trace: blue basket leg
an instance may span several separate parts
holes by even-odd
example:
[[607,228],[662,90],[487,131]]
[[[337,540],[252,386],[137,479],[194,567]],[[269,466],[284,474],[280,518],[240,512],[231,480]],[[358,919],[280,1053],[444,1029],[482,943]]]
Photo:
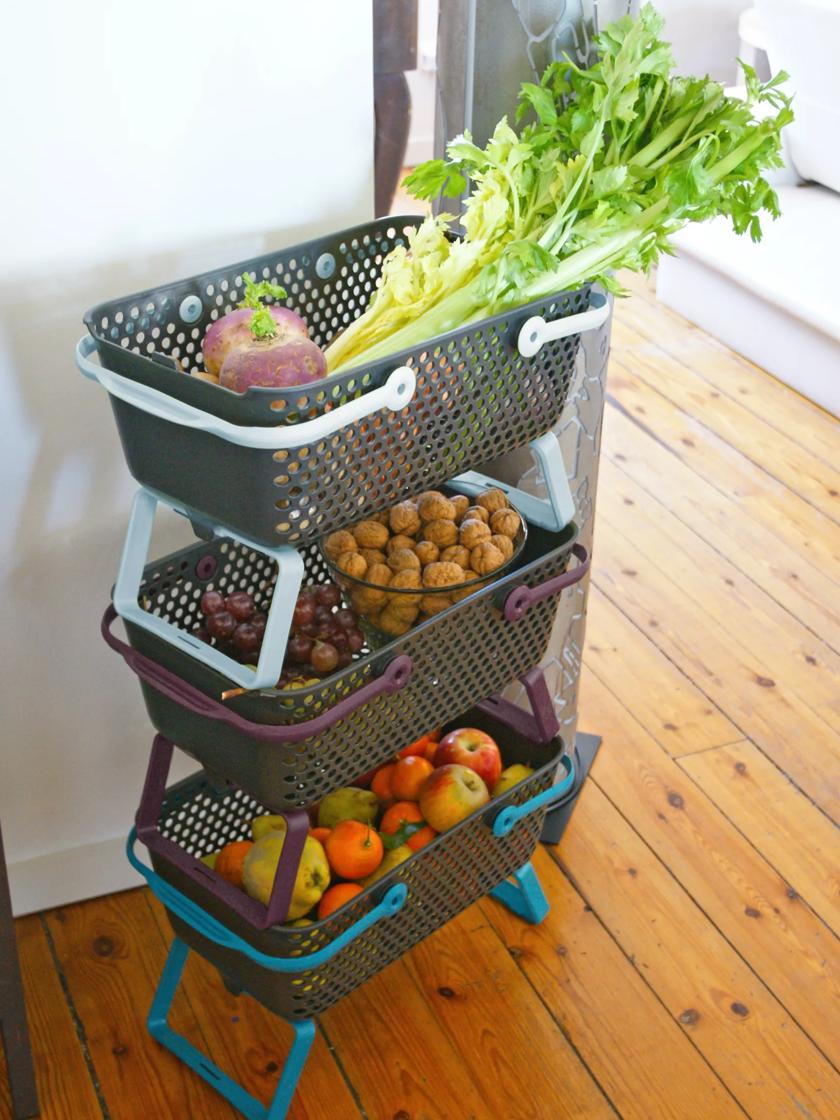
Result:
[[530,861],[516,871],[512,877],[515,882],[507,880],[490,892],[490,896],[503,904],[515,914],[532,924],[540,924],[549,912],[549,904]]
[[292,1023],[294,1039],[271,1103],[267,1108],[221,1070],[208,1058],[169,1026],[167,1018],[190,949],[177,937],[171,947],[147,1021],[148,1028],[152,1036],[188,1066],[233,1105],[248,1120],[283,1120],[286,1116],[315,1036],[315,1025],[311,1019]]

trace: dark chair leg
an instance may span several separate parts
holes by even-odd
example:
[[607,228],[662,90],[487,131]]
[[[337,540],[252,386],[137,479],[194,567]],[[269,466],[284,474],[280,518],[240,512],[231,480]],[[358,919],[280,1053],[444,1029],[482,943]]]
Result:
[[14,1120],[27,1120],[38,1115],[39,1111],[35,1078],[14,927],[13,923],[6,865],[0,829],[0,1027],[6,1058],[11,1094]]

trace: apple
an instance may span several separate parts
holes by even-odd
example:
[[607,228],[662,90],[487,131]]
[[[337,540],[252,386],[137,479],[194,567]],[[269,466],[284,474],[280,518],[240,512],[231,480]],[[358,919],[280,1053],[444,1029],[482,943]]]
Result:
[[436,768],[426,780],[420,792],[419,807],[425,822],[437,832],[442,832],[455,826],[489,801],[489,791],[486,784],[472,768],[459,764],[448,764]]
[[534,773],[534,771],[531,767],[521,764],[514,764],[502,771],[499,779],[492,788],[492,797],[497,797],[511,789],[520,782]]
[[488,789],[492,789],[498,780],[502,770],[502,760],[498,745],[486,732],[475,728],[461,728],[450,732],[441,739],[434,756],[433,763],[436,768],[444,765],[457,764],[469,767],[482,778]]

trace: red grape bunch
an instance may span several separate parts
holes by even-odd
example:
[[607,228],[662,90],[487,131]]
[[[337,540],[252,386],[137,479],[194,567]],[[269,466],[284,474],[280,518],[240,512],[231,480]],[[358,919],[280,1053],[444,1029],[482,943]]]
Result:
[[[296,601],[282,674],[277,687],[286,687],[294,680],[323,677],[350,664],[354,656],[362,650],[365,642],[355,612],[341,606],[341,592],[335,583],[302,587]],[[235,591],[225,596],[215,590],[206,590],[200,599],[200,608],[205,618],[193,631],[194,636],[242,662],[254,664],[258,660],[266,624],[266,614],[258,610],[252,596],[246,591]]]

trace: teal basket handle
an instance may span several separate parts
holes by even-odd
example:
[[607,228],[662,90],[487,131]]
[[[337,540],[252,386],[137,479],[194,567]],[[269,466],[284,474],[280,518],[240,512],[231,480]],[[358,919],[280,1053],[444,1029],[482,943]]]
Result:
[[212,526],[213,532],[226,536],[273,559],[277,566],[277,577],[267,618],[261,651],[255,671],[227,656],[195,636],[140,606],[138,597],[149,548],[156,510],[159,500],[169,506],[169,501],[141,487],[134,499],[113,596],[114,607],[120,616],[173,645],[186,650],[191,656],[214,669],[240,686],[249,690],[274,687],[281,673],[296,600],[304,574],[303,560],[297,550],[289,546],[267,548],[229,530]]
[[560,762],[565,771],[565,776],[561,781],[520,805],[509,805],[495,817],[492,827],[493,835],[498,838],[507,836],[520,819],[561,799],[573,786],[575,779],[575,771],[574,762],[571,756],[567,755]]
[[[177,425],[201,430],[234,444],[249,448],[274,451],[311,445],[384,409],[395,412],[402,410],[412,401],[416,387],[416,373],[408,366],[397,367],[388,376],[384,384],[356,398],[344,402],[314,418],[292,425],[262,426],[247,426],[234,424],[179,400],[167,394],[109,370],[89,359],[97,349],[96,340],[88,334],[78,341],[75,352],[76,365],[84,376],[99,383],[111,395],[155,417]],[[329,381],[324,379],[326,395]]]
[[328,945],[313,953],[294,959],[271,956],[256,949],[159,876],[155,871],[140,861],[134,850],[137,838],[136,830],[132,829],[129,835],[126,849],[129,862],[143,876],[154,893],[164,906],[195,929],[198,933],[222,947],[240,952],[256,963],[272,971],[284,973],[293,973],[321,967],[374,925],[397,914],[404,907],[409,889],[402,882],[392,885],[377,904],[365,915],[345,930]]
[[474,471],[465,472],[454,479],[451,484],[453,489],[474,496],[488,488],[500,488],[528,522],[553,532],[561,532],[575,517],[575,508],[559,442],[555,434],[550,431],[527,445],[541,469],[548,497],[544,499]]

